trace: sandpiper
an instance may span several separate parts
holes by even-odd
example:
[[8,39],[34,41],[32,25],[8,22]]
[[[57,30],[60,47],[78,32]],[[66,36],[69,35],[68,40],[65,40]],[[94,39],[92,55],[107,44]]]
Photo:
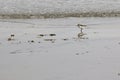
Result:
[[83,28],[87,26],[88,25],[77,24],[78,28],[80,28],[80,32],[83,33]]
[[87,26],[88,25],[77,24],[78,28],[82,28]]

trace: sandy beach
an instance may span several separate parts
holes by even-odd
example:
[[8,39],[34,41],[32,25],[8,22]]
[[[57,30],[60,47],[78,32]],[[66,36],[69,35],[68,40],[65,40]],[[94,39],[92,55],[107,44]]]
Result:
[[[81,18],[77,18],[69,17],[71,18],[67,18],[45,19],[0,19],[0,80],[119,80],[120,78],[120,18],[113,18],[115,17],[107,18],[91,17]],[[83,24],[88,26],[83,29],[84,36],[82,36],[83,39],[78,38],[78,34],[80,33],[80,29],[77,26],[77,24]]]

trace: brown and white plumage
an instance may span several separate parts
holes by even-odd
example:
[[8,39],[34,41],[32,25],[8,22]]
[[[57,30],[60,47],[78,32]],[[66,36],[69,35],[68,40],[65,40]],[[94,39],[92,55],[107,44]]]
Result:
[[88,25],[77,24],[78,28],[82,28],[87,26]]

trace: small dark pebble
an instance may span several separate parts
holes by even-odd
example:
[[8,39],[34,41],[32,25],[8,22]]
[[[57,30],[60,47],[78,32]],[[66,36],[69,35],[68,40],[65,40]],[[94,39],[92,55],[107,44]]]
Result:
[[34,43],[36,41],[32,40],[30,41],[27,42],[29,43]]
[[53,43],[55,43],[55,41],[50,41]]
[[21,41],[19,41],[19,44],[21,44]]
[[85,39],[90,39],[88,37]]
[[32,40],[30,41],[33,43],[36,41]]
[[13,39],[9,38],[8,37],[8,41],[11,41]]
[[44,41],[54,41],[54,39],[44,39]]
[[95,34],[98,32],[93,32]]
[[30,51],[31,54],[33,51]]
[[28,42],[30,42],[29,40]]
[[79,53],[76,53],[76,55],[79,55]]
[[69,40],[66,38],[67,39],[62,39],[65,41]]
[[57,39],[54,39],[50,42],[55,43],[55,40]]
[[11,37],[14,37],[16,35],[12,34],[11,33]]
[[118,73],[118,76],[120,76],[120,73]]
[[56,36],[56,34],[48,34],[51,36]]
[[46,36],[43,34],[39,34],[39,36],[44,37],[42,36]]
[[120,45],[120,41],[118,44]]
[[16,54],[16,52],[10,52],[10,54]]

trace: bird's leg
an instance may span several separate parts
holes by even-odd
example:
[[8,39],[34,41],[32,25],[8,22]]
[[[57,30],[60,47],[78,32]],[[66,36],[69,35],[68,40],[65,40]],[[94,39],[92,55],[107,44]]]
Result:
[[81,29],[81,33],[83,33],[83,28],[79,28]]

